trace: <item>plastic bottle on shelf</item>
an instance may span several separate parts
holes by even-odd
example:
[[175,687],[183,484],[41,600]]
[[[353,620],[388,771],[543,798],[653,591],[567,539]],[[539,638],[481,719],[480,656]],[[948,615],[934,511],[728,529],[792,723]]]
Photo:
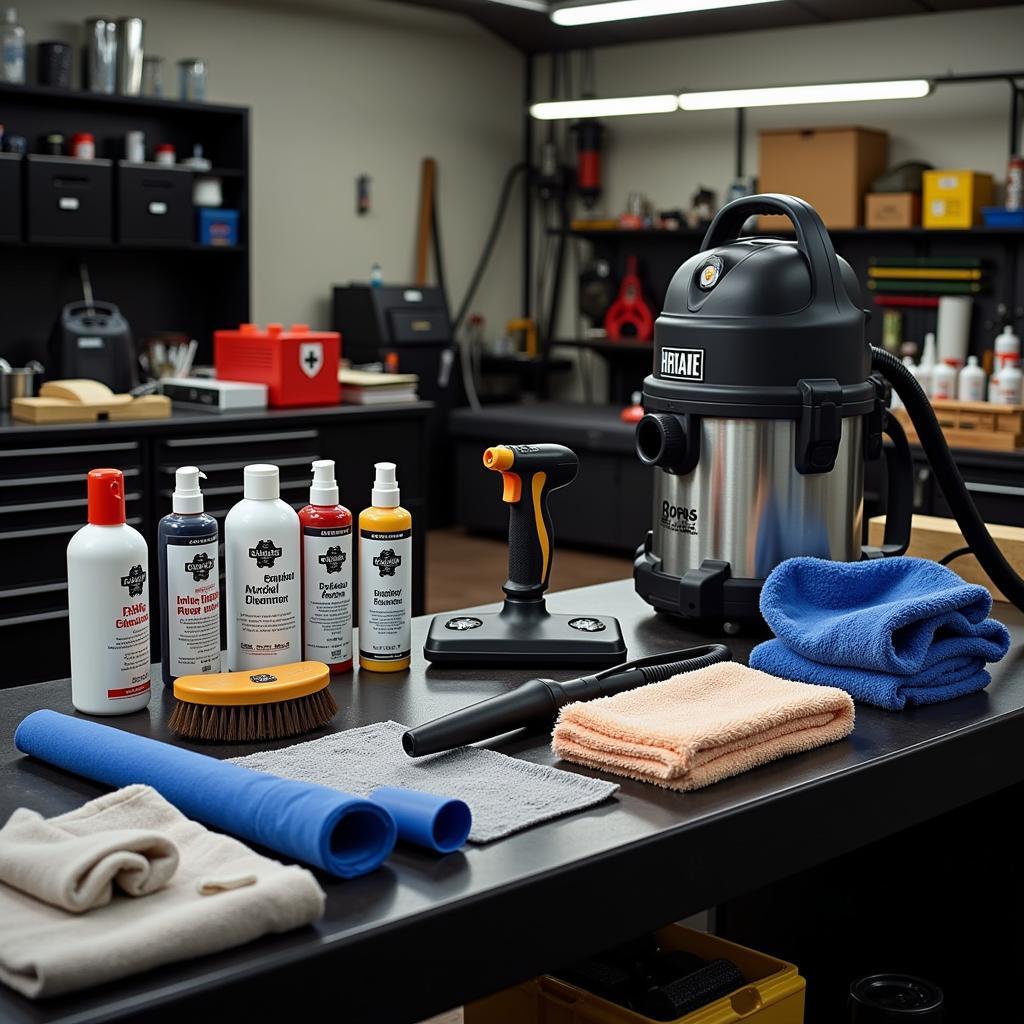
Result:
[[932,400],[949,400],[955,398],[957,381],[957,360],[950,358],[935,366],[932,373],[931,396]]
[[26,40],[25,29],[19,24],[16,7],[8,7],[6,11],[4,22],[0,27],[0,82],[8,84],[26,84]]
[[932,398],[932,382],[937,360],[936,340],[934,332],[928,332],[925,336],[923,351],[916,375],[919,383],[927,396]]
[[[994,363],[993,370],[989,383],[988,400],[995,404],[1007,404],[1000,389],[999,380],[1002,369],[1007,366],[1019,368],[1021,359],[1021,346],[1019,336],[1014,333],[1012,326],[1005,325],[1003,331],[996,337],[994,345]],[[1011,373],[1011,390],[1014,383]]]
[[1011,363],[1007,363],[1000,368],[996,390],[998,404],[1005,405],[1022,405],[1022,384],[1024,380],[1020,367]]
[[969,356],[967,364],[960,372],[957,382],[957,398],[961,401],[984,401],[986,393],[986,376],[984,370],[980,367],[976,356]]

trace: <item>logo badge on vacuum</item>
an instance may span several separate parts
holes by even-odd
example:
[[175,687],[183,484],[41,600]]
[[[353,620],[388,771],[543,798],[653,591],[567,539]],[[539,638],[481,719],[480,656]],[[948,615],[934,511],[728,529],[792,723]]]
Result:
[[568,625],[573,629],[584,632],[598,632],[603,631],[606,627],[604,623],[598,619],[590,617],[579,617],[569,620]]
[[705,290],[709,290],[717,284],[721,276],[723,269],[723,264],[721,259],[716,256],[710,256],[698,271],[698,284],[701,289]]
[[448,620],[445,624],[445,628],[456,631],[464,631],[474,629],[483,625],[483,621],[478,618],[470,616],[460,616]]
[[703,350],[662,347],[660,354],[660,369],[659,376],[663,378],[700,382],[704,380]]
[[324,362],[323,344],[319,342],[302,342],[299,346],[298,356],[300,367],[305,375],[310,378],[315,377],[320,371]]

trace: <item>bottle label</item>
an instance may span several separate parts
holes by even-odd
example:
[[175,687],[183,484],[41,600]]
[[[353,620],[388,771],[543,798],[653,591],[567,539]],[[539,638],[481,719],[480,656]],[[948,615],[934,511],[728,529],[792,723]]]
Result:
[[409,658],[411,649],[411,531],[384,531],[360,530],[360,588],[359,627],[360,657],[378,661],[391,661]]
[[277,531],[270,531],[252,539],[239,553],[236,579],[229,581],[234,589],[237,647],[240,663],[236,667],[243,669],[300,660],[301,636],[301,582],[299,576],[298,528],[284,536]]
[[217,534],[196,537],[167,537],[165,613],[168,617],[169,672],[175,676],[220,672],[220,593]]
[[303,527],[304,633],[304,657],[308,660],[319,660],[330,665],[348,661],[352,659],[352,525],[326,528]]
[[114,570],[108,585],[110,593],[106,602],[103,595],[95,592],[90,599],[104,604],[110,611],[111,619],[107,622],[106,663],[101,672],[108,681],[106,699],[117,700],[134,697],[150,689],[150,625],[148,572],[144,561],[125,564]]

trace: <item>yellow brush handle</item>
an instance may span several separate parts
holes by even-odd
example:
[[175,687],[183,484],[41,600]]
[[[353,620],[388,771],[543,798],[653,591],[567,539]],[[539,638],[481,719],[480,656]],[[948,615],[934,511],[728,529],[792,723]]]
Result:
[[185,676],[176,678],[173,689],[175,698],[183,702],[215,706],[237,706],[280,702],[306,696],[322,689],[329,684],[330,677],[328,665],[317,661],[305,661],[268,667],[264,669]]

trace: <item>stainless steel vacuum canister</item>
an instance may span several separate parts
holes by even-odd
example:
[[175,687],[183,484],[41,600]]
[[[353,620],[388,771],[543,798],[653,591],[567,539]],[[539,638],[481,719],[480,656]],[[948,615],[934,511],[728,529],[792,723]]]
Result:
[[[886,421],[882,382],[871,376],[871,357],[855,274],[836,254],[818,214],[801,199],[779,195],[744,197],[724,207],[713,221],[700,251],[676,271],[655,327],[653,371],[642,388],[645,415],[637,427],[637,451],[642,461],[655,468],[652,528],[635,561],[636,591],[653,606],[692,618],[734,623],[757,618],[761,584],[777,563],[799,554],[850,561],[862,558],[863,461],[881,453],[881,432],[894,433]],[[795,239],[739,237],[747,218],[759,213],[783,213],[794,223]],[[905,437],[897,437],[890,508],[895,494],[900,516],[909,515],[910,462]],[[895,553],[897,544],[876,553]]]

